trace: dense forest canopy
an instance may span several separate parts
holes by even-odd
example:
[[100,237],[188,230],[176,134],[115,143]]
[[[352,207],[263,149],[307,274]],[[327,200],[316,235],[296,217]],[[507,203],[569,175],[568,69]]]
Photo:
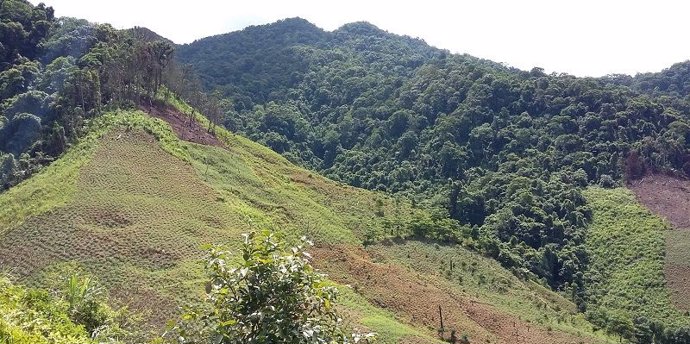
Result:
[[117,31],[107,24],[94,24],[76,18],[55,18],[53,9],[42,4],[35,6],[24,0],[5,0],[0,3],[0,137],[0,191],[14,185],[57,157],[79,136],[85,122],[101,113],[105,108],[134,106],[145,99],[150,99],[162,83],[163,71],[171,60],[173,51],[171,43],[144,29]]
[[530,271],[544,278],[552,287],[570,292],[584,310],[582,270],[586,269],[587,257],[582,244],[592,214],[580,190],[586,185],[614,186],[652,171],[684,176],[690,173],[688,102],[685,84],[687,63],[677,65],[661,73],[633,77],[614,75],[602,78],[579,78],[569,75],[544,73],[541,68],[523,71],[485,60],[433,48],[418,39],[393,35],[364,22],[348,24],[329,33],[301,19],[293,18],[228,34],[206,38],[178,48],[177,59],[192,66],[207,89],[222,92],[226,127],[267,145],[298,163],[355,186],[398,193],[420,201],[429,201],[465,226],[475,246],[517,271]]

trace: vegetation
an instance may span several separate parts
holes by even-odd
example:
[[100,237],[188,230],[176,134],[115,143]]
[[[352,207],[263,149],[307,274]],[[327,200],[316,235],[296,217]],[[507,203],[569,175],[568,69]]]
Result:
[[125,320],[128,315],[125,310],[114,311],[107,305],[99,287],[89,278],[74,274],[65,279],[54,297],[45,290],[26,288],[14,284],[6,277],[0,278],[0,344],[62,344],[131,343],[137,336],[127,328],[131,323],[131,319]]
[[[293,243],[303,235],[312,236],[319,245],[342,245],[356,247],[371,238],[411,237],[418,228],[435,228],[433,217],[402,199],[396,200],[385,195],[338,184],[294,166],[271,150],[219,128],[215,131],[226,147],[205,146],[179,140],[166,123],[137,112],[121,111],[107,114],[92,122],[89,135],[55,163],[28,180],[0,195],[0,202],[11,204],[31,189],[45,190],[46,201],[69,185],[74,190],[58,203],[48,203],[41,213],[27,213],[0,237],[0,265],[22,271],[22,279],[33,286],[43,286],[68,264],[75,264],[102,281],[117,302],[125,302],[142,315],[148,324],[158,327],[177,314],[176,307],[192,302],[203,294],[199,285],[204,273],[198,264],[200,246],[209,243],[227,243],[234,251],[242,248],[235,238],[258,225],[277,230]],[[433,343],[434,332],[429,333],[423,324],[399,318],[400,314],[382,310],[375,297],[335,284],[342,291],[346,322],[380,334],[379,342],[394,343],[407,338],[420,338]],[[584,322],[572,326],[588,336],[588,325]],[[48,188],[52,176],[66,176],[54,187]],[[74,173],[62,172],[74,168]]]
[[642,92],[666,77],[643,76],[628,82],[617,76],[596,79],[544,73],[539,67],[527,72],[464,55],[456,55],[430,47],[420,40],[392,35],[366,23],[352,23],[328,33],[301,19],[289,19],[270,25],[251,27],[242,31],[203,39],[178,48],[177,60],[191,64],[207,89],[219,91],[227,100],[222,102],[225,126],[274,149],[292,161],[324,173],[328,177],[356,186],[406,195],[420,203],[428,201],[467,227],[477,248],[501,261],[506,267],[531,271],[553,287],[573,295],[583,309],[584,293],[582,276],[588,260],[583,240],[592,213],[580,191],[586,185],[614,186],[654,170],[686,175],[690,131],[685,113],[690,108],[682,92],[658,94]]
[[[502,286],[508,270],[532,286],[515,293],[525,300],[554,297],[566,309],[572,305],[549,292],[540,293],[532,277],[571,298],[596,326],[631,340],[666,343],[688,342],[688,321],[671,306],[660,269],[664,252],[659,220],[629,204],[634,200],[622,190],[604,190],[641,177],[651,172],[690,176],[688,63],[678,64],[659,74],[586,78],[513,69],[492,62],[429,47],[423,41],[389,34],[367,23],[353,23],[328,33],[299,18],[209,38],[179,47],[175,64],[173,44],[143,27],[123,31],[73,18],[54,18],[52,8],[19,0],[0,0],[0,185],[0,266],[17,267],[28,284],[39,285],[66,264],[75,263],[102,279],[117,296],[129,295],[140,310],[157,310],[148,320],[159,325],[172,315],[175,308],[201,294],[195,284],[203,274],[195,264],[199,245],[221,241],[241,245],[230,238],[256,226],[275,229],[293,241],[306,234],[322,245],[376,246],[384,240],[419,239],[445,244],[459,244],[496,259],[507,271],[490,265],[496,276],[474,275],[470,267],[444,270],[445,277],[482,298],[496,300],[496,306],[516,316],[578,336],[588,322],[553,306],[530,313],[530,301],[514,303],[487,285],[487,278]],[[57,332],[88,343],[108,316],[87,280],[75,280],[64,301],[48,300],[35,314],[68,314],[46,320]],[[427,338],[429,334],[371,305],[381,301],[369,293],[347,293],[354,309],[376,309],[375,315],[358,319],[398,340],[404,335]],[[171,127],[132,108],[178,117],[191,129],[196,122],[217,146],[180,141]],[[239,340],[241,310],[230,307],[212,314],[223,321],[198,333],[201,339],[220,334]],[[15,320],[3,319],[2,328],[29,342],[42,340],[39,334]],[[305,280],[321,298],[307,300],[330,303],[334,290],[310,273]],[[215,266],[215,300],[222,303],[230,296],[218,293],[237,276]],[[434,270],[425,259],[416,263],[390,247],[398,263],[419,271]],[[441,264],[470,252],[437,247],[441,254],[425,253]],[[293,161],[350,186],[331,181],[289,163]],[[329,338],[344,338],[336,325],[327,322]],[[243,249],[258,252],[268,248],[246,243]],[[284,250],[276,243],[260,258]],[[254,265],[257,272],[281,259]],[[328,307],[316,309],[328,318],[333,315]],[[25,291],[6,283],[17,296]],[[235,133],[265,144],[270,150]]]
[[523,280],[504,268],[495,260],[480,256],[473,252],[462,247],[436,246],[426,242],[410,241],[397,245],[378,244],[369,248],[373,253],[385,257],[387,261],[408,266],[417,273],[433,273],[443,278],[455,289],[483,300],[487,300],[492,305],[501,309],[523,321],[550,327],[558,331],[575,334],[586,334],[591,337],[598,336],[603,342],[607,338],[602,334],[587,333],[586,329],[590,325],[574,304],[564,297],[532,281]]
[[[411,207],[410,202],[396,202],[387,196],[340,185],[296,167],[268,149],[243,138],[218,129],[217,133],[226,139],[226,148],[199,145],[179,140],[166,123],[138,112],[122,111],[105,114],[92,122],[91,133],[57,161],[33,177],[0,195],[0,204],[27,204],[17,212],[11,207],[0,209],[0,213],[15,222],[3,222],[5,230],[0,237],[0,267],[17,269],[24,281],[33,286],[41,286],[66,264],[73,262],[108,286],[109,293],[143,313],[149,324],[160,325],[177,314],[176,307],[192,301],[201,293],[197,281],[203,278],[203,270],[197,265],[202,244],[224,242],[238,249],[240,243],[235,238],[257,225],[281,230],[291,241],[308,234],[318,243],[361,243],[370,232],[387,236],[396,225],[407,228],[405,224],[422,211]],[[26,198],[33,190],[41,190],[45,205],[37,209],[36,205],[43,204]]]
[[137,30],[117,31],[107,24],[93,24],[74,18],[54,18],[53,9],[42,4],[34,6],[25,0],[7,0],[0,3],[1,30],[3,38],[0,55],[0,191],[16,184],[62,154],[67,147],[83,135],[84,124],[108,109],[119,107],[131,107],[147,99],[151,99],[162,82],[164,69],[172,57],[173,48],[170,43],[162,40],[148,41]]
[[348,343],[367,342],[372,335],[346,334],[342,326],[342,318],[335,312],[337,289],[326,282],[325,275],[315,272],[309,262],[310,255],[303,250],[312,243],[303,238],[300,245],[289,248],[270,231],[246,233],[242,249],[242,263],[236,268],[229,268],[230,253],[220,248],[210,248],[206,266],[211,279],[206,288],[208,295],[209,309],[186,314],[188,322],[179,327],[175,338],[182,343],[296,343]]
[[632,192],[621,188],[608,190],[594,187],[586,190],[585,194],[591,205],[594,213],[594,218],[587,235],[587,248],[590,253],[591,265],[585,277],[587,288],[587,317],[594,323],[612,333],[617,333],[629,339],[634,339],[641,343],[682,343],[688,340],[690,332],[690,319],[673,307],[663,274],[664,254],[664,230],[668,230],[668,224],[642,207],[636,200]]

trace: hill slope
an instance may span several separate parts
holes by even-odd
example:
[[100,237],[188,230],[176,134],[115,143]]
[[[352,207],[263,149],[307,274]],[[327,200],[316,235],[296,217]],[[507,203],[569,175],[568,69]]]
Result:
[[[468,334],[473,341],[511,343],[522,337],[534,343],[606,342],[606,337],[591,332],[591,325],[578,316],[572,303],[534,283],[521,281],[495,263],[461,248],[453,248],[412,241],[390,242],[365,248],[362,242],[392,236],[409,237],[412,223],[434,223],[428,214],[404,201],[332,182],[295,166],[267,148],[222,130],[217,132],[218,146],[202,145],[178,139],[168,124],[139,112],[117,112],[96,119],[88,137],[40,174],[0,195],[0,265],[31,285],[42,285],[56,273],[77,267],[97,277],[116,301],[142,311],[154,327],[176,314],[176,307],[202,295],[203,273],[198,262],[202,243],[239,244],[239,234],[256,226],[273,227],[292,237],[306,235],[316,240],[316,264],[338,283],[354,285],[352,289],[342,286],[344,311],[352,321],[379,333],[383,342],[436,342],[437,306],[442,306],[447,318],[446,328]],[[169,106],[160,106],[152,112],[167,119],[187,115]],[[449,256],[463,257],[459,267],[448,274],[440,269]],[[434,300],[430,302],[409,303],[414,300]]]
[[[218,90],[228,98],[225,111],[225,126],[275,150],[291,161],[316,170],[332,179],[368,189],[388,191],[431,204],[466,226],[481,250],[509,268],[526,269],[543,278],[555,290],[565,290],[585,309],[583,274],[589,261],[583,240],[592,215],[581,189],[589,185],[616,186],[655,170],[681,175],[690,173],[690,104],[683,93],[647,94],[645,90],[655,83],[663,84],[666,77],[648,77],[644,88],[622,78],[578,78],[568,75],[546,74],[538,68],[526,72],[469,56],[451,54],[414,39],[390,34],[367,23],[352,23],[328,33],[302,20],[293,19],[200,40],[178,48],[178,61],[192,64],[210,90]],[[682,81],[683,72],[673,73],[674,84]],[[216,61],[208,56],[233,57],[227,61]],[[306,39],[297,39],[305,29],[310,33]],[[237,61],[252,61],[245,65]]]
[[649,342],[654,338],[657,343],[684,343],[690,338],[688,328],[690,321],[687,315],[673,305],[673,289],[678,289],[677,278],[683,276],[669,276],[664,265],[679,253],[672,245],[665,245],[664,236],[673,237],[673,233],[665,221],[651,212],[635,199],[635,194],[629,190],[621,188],[613,189],[591,188],[585,192],[594,212],[593,222],[587,235],[587,247],[590,252],[591,265],[586,275],[589,319],[601,326],[636,338],[640,342]]

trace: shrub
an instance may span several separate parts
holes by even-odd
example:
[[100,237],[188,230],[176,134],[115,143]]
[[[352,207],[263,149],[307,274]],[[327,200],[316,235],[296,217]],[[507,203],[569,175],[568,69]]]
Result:
[[342,320],[335,311],[337,289],[326,281],[326,276],[315,271],[308,261],[310,255],[303,250],[310,242],[303,238],[300,245],[289,248],[270,231],[246,234],[242,249],[242,261],[238,267],[229,267],[230,252],[218,247],[209,248],[206,268],[211,278],[206,287],[209,303],[203,308],[189,311],[183,316],[183,320],[174,328],[175,340],[181,343],[221,343],[225,344],[256,343],[346,343],[368,341],[373,335],[347,334],[342,325]]

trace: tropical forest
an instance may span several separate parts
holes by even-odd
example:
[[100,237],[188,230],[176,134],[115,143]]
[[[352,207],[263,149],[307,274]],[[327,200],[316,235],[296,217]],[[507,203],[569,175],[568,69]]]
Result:
[[53,7],[24,0],[0,0],[0,344],[383,343],[690,344],[690,61],[678,62],[658,72],[582,77],[535,67],[527,70],[433,46],[419,38],[391,33],[365,21],[354,21],[329,31],[297,16],[178,44],[142,25],[125,28],[57,14]]

